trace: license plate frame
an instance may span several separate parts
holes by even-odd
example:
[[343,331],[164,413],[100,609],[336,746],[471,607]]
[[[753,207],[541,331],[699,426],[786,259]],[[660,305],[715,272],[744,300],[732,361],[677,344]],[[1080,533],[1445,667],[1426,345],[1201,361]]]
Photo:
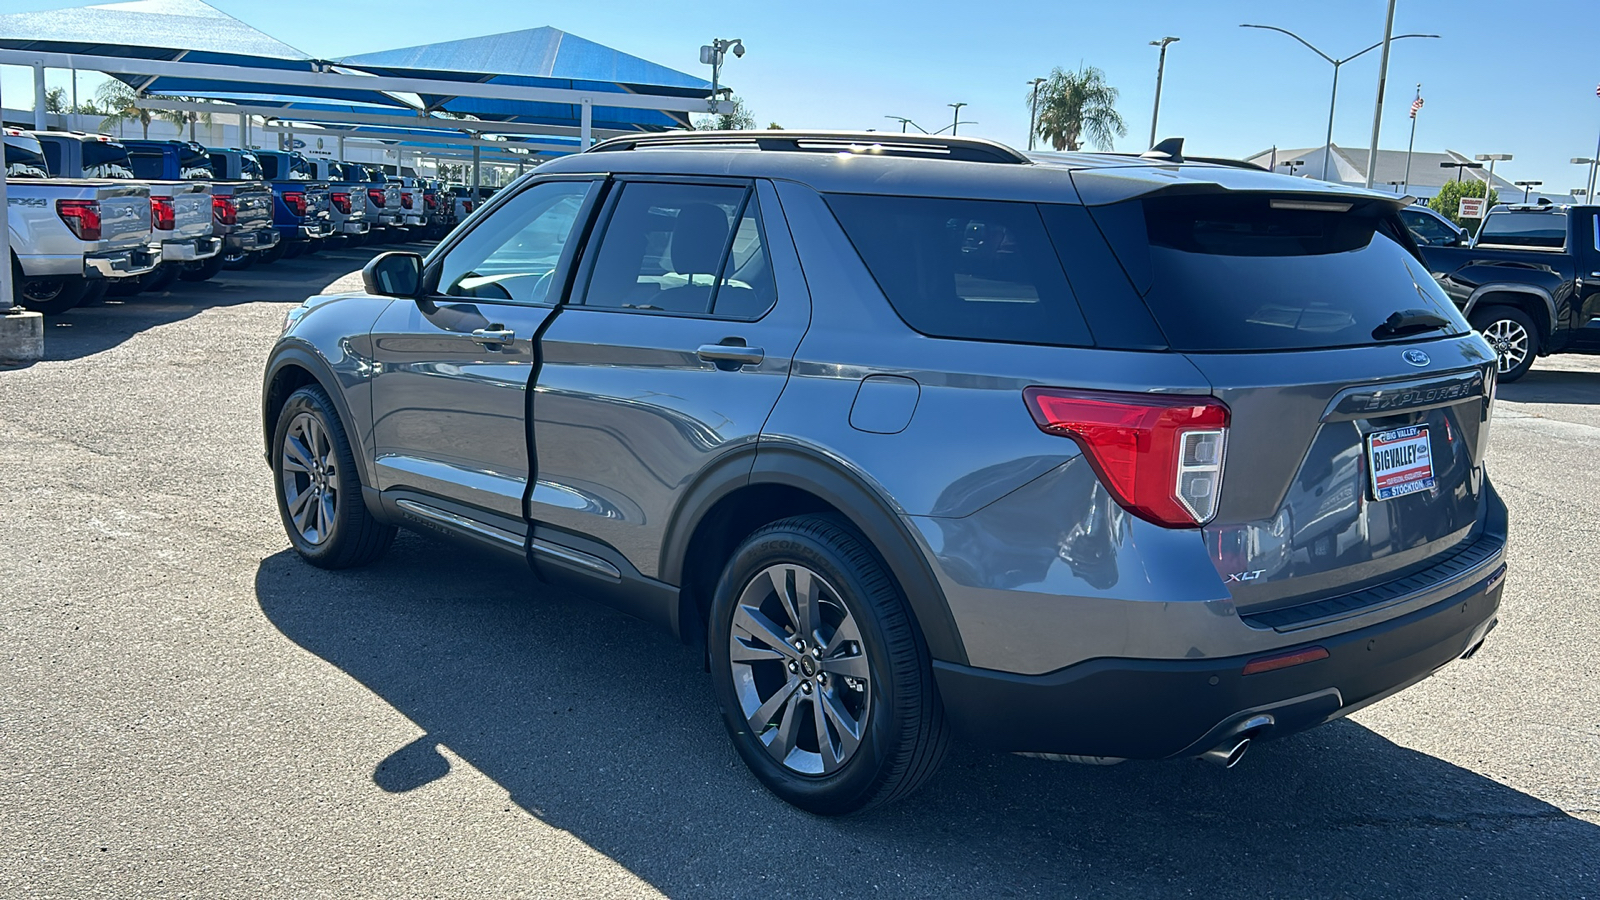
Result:
[[1433,468],[1428,425],[1422,424],[1368,434],[1364,440],[1370,493],[1374,501],[1383,501],[1434,489],[1438,484]]

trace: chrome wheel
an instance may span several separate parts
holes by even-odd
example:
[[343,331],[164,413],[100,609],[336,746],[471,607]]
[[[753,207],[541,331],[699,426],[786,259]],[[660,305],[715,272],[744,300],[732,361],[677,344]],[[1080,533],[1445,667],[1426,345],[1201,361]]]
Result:
[[778,763],[790,771],[807,775],[831,775],[853,757],[864,735],[872,705],[872,675],[857,623],[835,589],[821,575],[801,565],[784,563],[761,570],[747,583],[735,604],[728,649],[735,691],[751,732]]
[[1521,366],[1528,358],[1530,347],[1530,336],[1528,331],[1519,323],[1511,319],[1497,319],[1487,324],[1482,330],[1482,334],[1497,354],[1497,369],[1500,374],[1505,374]]
[[301,537],[311,545],[322,545],[331,538],[336,527],[339,499],[339,476],[337,451],[323,423],[311,413],[300,413],[291,421],[280,449],[281,488],[290,519]]

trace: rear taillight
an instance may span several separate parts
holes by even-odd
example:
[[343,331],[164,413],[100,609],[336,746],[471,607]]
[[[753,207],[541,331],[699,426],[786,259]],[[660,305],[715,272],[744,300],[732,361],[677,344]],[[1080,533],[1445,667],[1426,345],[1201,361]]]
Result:
[[304,192],[298,191],[287,191],[282,196],[285,203],[296,216],[305,216],[307,209],[306,199]]
[[102,231],[102,220],[98,200],[80,200],[65,199],[56,201],[58,215],[80,240],[89,241],[97,241],[101,239]]
[[402,194],[401,199],[401,203],[402,207],[408,209],[413,208],[413,195],[409,194]]
[[1230,411],[1222,402],[1207,397],[1165,397],[1149,395],[1074,391],[1034,387],[1024,391],[1025,401],[1038,426],[1048,433],[1071,437],[1078,443],[1109,493],[1127,510],[1164,527],[1192,527],[1206,523],[1216,514]]
[[431,195],[425,195],[425,204],[429,209],[438,208],[438,200],[437,196],[429,194]]
[[152,227],[156,230],[173,230],[175,226],[175,211],[172,198],[153,195],[150,199],[152,214]]
[[368,195],[373,204],[379,207],[385,206],[385,190],[371,187],[368,191]]
[[470,214],[473,210],[474,206],[473,201],[468,200],[463,202],[464,212]]
[[237,208],[232,198],[220,196],[213,196],[212,202],[215,220],[219,224],[229,226],[237,224]]
[[349,192],[334,192],[330,194],[330,200],[334,207],[342,214],[349,214],[351,211],[351,198]]

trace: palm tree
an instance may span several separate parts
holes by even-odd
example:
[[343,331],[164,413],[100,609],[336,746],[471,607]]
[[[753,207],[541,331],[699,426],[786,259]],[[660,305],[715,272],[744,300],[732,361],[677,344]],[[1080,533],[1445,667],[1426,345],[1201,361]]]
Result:
[[100,125],[102,132],[113,126],[132,121],[137,121],[141,124],[144,138],[148,139],[148,130],[152,120],[152,111],[136,106],[137,96],[131,87],[117,79],[109,79],[96,88],[96,99],[105,111],[105,116]]
[[[1112,150],[1114,138],[1125,136],[1128,128],[1114,107],[1119,95],[1118,90],[1106,83],[1104,71],[1091,66],[1085,66],[1076,71],[1053,70],[1050,77],[1039,89],[1036,134],[1057,150],[1078,151],[1086,141],[1102,150]],[[1031,103],[1031,91],[1026,97]]]

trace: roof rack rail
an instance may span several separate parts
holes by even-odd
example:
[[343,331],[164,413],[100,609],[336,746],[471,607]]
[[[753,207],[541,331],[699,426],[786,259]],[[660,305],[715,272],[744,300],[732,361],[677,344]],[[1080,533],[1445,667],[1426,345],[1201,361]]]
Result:
[[764,151],[853,153],[1012,164],[1031,164],[1030,160],[1018,151],[998,143],[981,139],[900,133],[774,130],[769,131],[676,131],[612,138],[590,147],[586,152],[599,152],[642,149],[756,149]]

